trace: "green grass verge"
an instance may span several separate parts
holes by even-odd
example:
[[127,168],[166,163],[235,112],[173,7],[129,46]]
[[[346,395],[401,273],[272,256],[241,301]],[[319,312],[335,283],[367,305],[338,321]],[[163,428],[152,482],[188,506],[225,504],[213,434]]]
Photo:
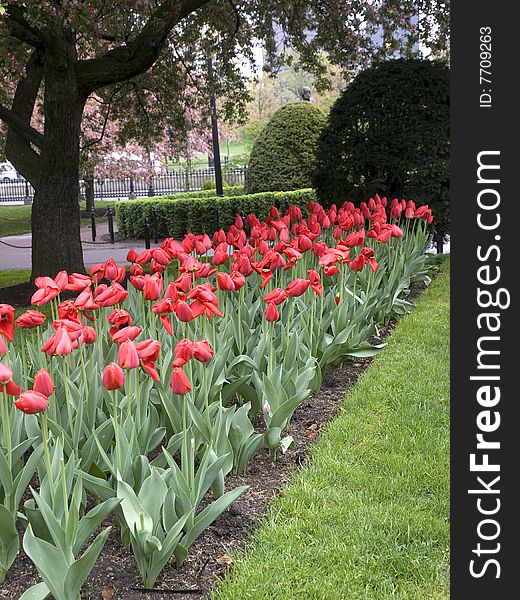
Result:
[[[0,206],[0,237],[28,233],[31,231],[31,205],[12,205],[7,206]],[[107,208],[110,206],[114,207],[117,201],[109,201],[105,202],[97,201],[95,203],[96,208]],[[80,202],[80,206],[81,210],[85,210],[86,206],[85,202]],[[82,223],[86,224],[90,223],[90,218],[82,219]]]
[[31,227],[31,205],[16,205],[14,206],[0,206],[0,237],[30,232]]
[[30,270],[8,270],[4,271],[0,271],[0,288],[6,287],[22,283],[29,281],[31,272]]
[[386,600],[394,598],[415,600],[449,598],[449,263],[444,259],[442,273],[420,298],[414,311],[400,321],[387,346],[347,396],[341,413],[327,428],[322,438],[312,449],[309,465],[295,473],[292,482],[272,505],[261,527],[252,537],[244,555],[237,557],[232,573],[214,590],[212,598],[221,600],[268,599]]

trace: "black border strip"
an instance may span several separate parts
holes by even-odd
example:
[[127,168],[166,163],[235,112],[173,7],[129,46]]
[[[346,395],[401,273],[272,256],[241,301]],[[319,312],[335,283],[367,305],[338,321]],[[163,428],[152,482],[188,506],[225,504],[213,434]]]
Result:
[[[451,162],[452,268],[451,335],[451,596],[456,600],[517,597],[516,581],[520,573],[518,545],[520,538],[520,505],[518,487],[520,480],[520,396],[516,382],[520,374],[517,322],[515,314],[517,303],[513,288],[519,273],[517,244],[520,233],[518,226],[520,152],[517,147],[520,104],[513,90],[518,84],[517,45],[518,33],[515,2],[451,0]],[[475,463],[482,464],[487,453],[489,464],[499,467],[499,471],[470,471],[470,454],[475,454]],[[491,67],[487,66],[484,42],[487,27],[491,28]],[[500,442],[500,449],[477,448],[479,432],[486,443]],[[481,305],[485,304],[490,297],[502,306],[484,307],[478,304],[478,288],[490,293],[480,295]],[[483,74],[491,83],[480,81],[480,61],[492,75]],[[497,351],[501,354],[480,354],[482,368],[478,368],[479,338],[481,351]],[[478,178],[479,155],[480,162],[501,168],[481,170]],[[478,224],[489,226],[496,224],[497,214],[501,219],[496,228],[486,230]],[[496,199],[496,208],[484,209],[478,205],[479,193],[481,204],[491,206]],[[497,283],[481,283],[496,278],[500,274]],[[491,313],[499,316],[487,318],[479,315]],[[495,387],[500,388],[500,400],[495,403],[498,392]],[[511,305],[507,307],[508,291]],[[470,573],[472,559],[474,574]]]

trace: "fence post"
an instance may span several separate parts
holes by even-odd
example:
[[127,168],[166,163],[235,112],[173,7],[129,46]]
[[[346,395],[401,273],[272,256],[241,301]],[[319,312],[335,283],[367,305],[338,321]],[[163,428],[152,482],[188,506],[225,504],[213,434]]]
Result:
[[136,195],[134,189],[134,183],[133,178],[130,178],[130,189],[128,198],[131,199],[135,199],[136,197]]
[[151,245],[150,244],[150,224],[147,217],[145,217],[144,222],[144,229],[145,243],[145,247],[146,249],[150,249]]
[[150,179],[150,181],[148,191],[148,196],[151,197],[155,196],[155,193],[153,179],[153,174]]
[[114,231],[113,214],[113,210],[110,206],[107,210],[108,225],[108,229],[110,237],[111,243],[114,244],[115,240]]
[[96,242],[96,234],[97,236],[96,227],[96,214],[95,209],[96,208],[92,207],[90,212],[91,214],[91,225],[92,241]]
[[29,187],[27,179],[25,182],[25,190],[24,205],[28,205],[32,203],[32,200],[29,193]]
[[155,206],[153,206],[151,210],[151,226],[154,240],[154,244],[158,245],[158,235],[157,231],[158,225],[158,215],[157,210]]

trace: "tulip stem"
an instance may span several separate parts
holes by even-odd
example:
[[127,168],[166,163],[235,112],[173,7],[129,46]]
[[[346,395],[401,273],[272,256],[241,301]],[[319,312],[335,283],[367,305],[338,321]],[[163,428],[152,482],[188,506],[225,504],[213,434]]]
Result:
[[41,413],[41,421],[42,441],[44,448],[44,457],[47,474],[49,481],[49,485],[51,492],[51,496],[54,505],[54,499],[55,493],[54,484],[51,461],[50,457],[49,448],[48,420],[46,410]]
[[136,401],[137,419],[138,431],[141,431],[142,416],[141,413],[141,402],[139,392],[139,368],[135,368],[135,391]]
[[119,434],[118,413],[117,390],[112,390],[113,409],[114,425],[114,429],[116,452],[117,468],[122,474],[122,469],[120,453]]
[[209,397],[207,381],[206,367],[205,364],[202,364],[203,381],[204,389],[204,397],[205,407],[210,437],[211,435],[211,422],[209,410]]
[[82,370],[83,379],[85,387],[87,397],[88,399],[89,393],[89,387],[88,380],[86,372],[86,368],[85,364],[84,355],[83,344],[79,342],[79,351]]
[[187,426],[186,411],[188,399],[186,393],[183,397],[182,410],[182,417],[183,439],[183,452],[184,456],[181,457],[181,468],[184,476],[187,481],[187,461],[188,457],[187,436]]
[[64,356],[63,365],[64,382],[66,402],[67,411],[68,419],[68,425],[71,431],[73,431],[73,425],[72,408],[70,400],[69,381],[69,377],[68,360],[67,356]]
[[66,479],[64,459],[62,457],[60,461],[61,479],[64,509],[65,522],[67,525],[69,518],[68,493],[67,488],[67,483]]
[[5,440],[7,453],[7,458],[10,472],[12,469],[12,444],[9,411],[7,403],[7,394],[4,394],[4,392],[0,391],[0,402],[2,410],[2,417]]

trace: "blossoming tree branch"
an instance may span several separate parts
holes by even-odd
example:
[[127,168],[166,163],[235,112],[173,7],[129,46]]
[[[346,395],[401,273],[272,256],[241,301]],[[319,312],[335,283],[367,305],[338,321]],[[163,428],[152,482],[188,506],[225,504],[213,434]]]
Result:
[[[116,116],[141,125],[135,111],[152,103],[156,109],[145,111],[145,131],[149,134],[154,124],[166,119],[180,132],[188,128],[187,109],[205,106],[212,90],[221,98],[223,115],[242,114],[247,100],[246,81],[239,64],[252,60],[254,47],[261,42],[268,56],[268,67],[274,70],[284,59],[285,50],[296,49],[305,68],[319,76],[324,72],[320,51],[326,51],[332,62],[348,69],[395,47],[412,54],[418,41],[433,48],[445,45],[448,28],[444,7],[434,0],[380,0],[370,3],[354,0],[328,5],[318,1],[222,0],[151,0],[108,2],[104,0],[81,1],[27,0],[23,3],[3,1],[4,12],[0,17],[0,58],[3,77],[0,86],[0,118],[4,127],[5,155],[36,191],[32,216],[32,277],[57,271],[84,271],[79,229],[78,182],[80,171],[80,146],[86,102],[96,93],[113,105]],[[214,59],[216,74],[211,87],[202,85],[209,55]],[[39,131],[33,124],[36,103],[42,104],[44,131]],[[416,15],[424,15],[418,27]]]

